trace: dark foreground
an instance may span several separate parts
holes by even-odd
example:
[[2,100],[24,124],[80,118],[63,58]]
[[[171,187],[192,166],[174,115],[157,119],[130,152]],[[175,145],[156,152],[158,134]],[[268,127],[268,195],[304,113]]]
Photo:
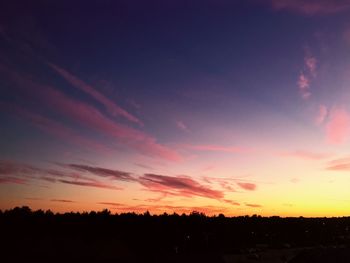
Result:
[[228,218],[223,216],[207,217],[202,214],[194,212],[190,215],[168,215],[152,216],[148,213],[140,215],[132,213],[111,215],[107,209],[101,212],[54,214],[50,212],[38,211],[33,212],[26,207],[0,212],[1,262],[171,262],[289,262],[293,263],[302,262],[350,262],[350,218],[289,218],[250,216]]

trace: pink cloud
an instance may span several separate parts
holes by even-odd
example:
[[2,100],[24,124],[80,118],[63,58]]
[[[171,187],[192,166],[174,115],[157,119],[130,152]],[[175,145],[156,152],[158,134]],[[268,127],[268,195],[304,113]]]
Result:
[[350,169],[350,161],[349,163],[345,163],[331,166],[327,167],[327,170],[340,171],[349,171]]
[[299,76],[298,83],[299,90],[303,99],[307,99],[311,96],[310,87],[310,81],[308,77],[303,73],[302,72]]
[[316,73],[317,63],[317,59],[314,57],[310,55],[306,55],[304,59],[305,63],[306,66],[309,71],[313,77],[316,77],[317,71]]
[[350,8],[350,0],[270,0],[272,7],[277,10],[287,10],[305,15],[323,15],[332,14],[344,11]]
[[29,120],[32,125],[45,132],[70,143],[73,143],[88,149],[90,149],[104,153],[109,153],[113,150],[106,146],[86,137],[80,135],[72,129],[62,124],[57,121],[53,120],[39,114],[31,112],[25,109],[18,106],[10,105],[6,105],[0,102],[1,108],[8,110],[20,117],[24,119]]
[[187,148],[199,151],[208,151],[219,152],[238,153],[247,152],[251,150],[246,148],[240,147],[230,147],[215,145],[186,145],[186,149]]
[[26,184],[27,182],[27,180],[20,178],[13,177],[9,176],[1,176],[1,173],[0,176],[0,184],[7,184],[11,183],[16,184]]
[[326,119],[326,118],[328,114],[328,108],[324,105],[320,105],[319,107],[318,114],[315,120],[316,124],[319,125],[323,124]]
[[214,182],[218,183],[222,188],[223,190],[232,192],[236,192],[236,190],[233,186],[231,182],[233,182],[241,188],[247,190],[252,191],[256,190],[257,186],[256,182],[254,182],[250,180],[245,180],[238,178],[225,178],[211,177],[205,176],[201,179],[206,182],[210,184]]
[[96,100],[105,106],[110,113],[114,116],[115,116],[119,115],[132,122],[139,123],[137,124],[143,125],[141,121],[137,118],[129,113],[128,112],[117,105],[112,101],[106,97],[101,93],[94,88],[77,77],[70,73],[66,70],[52,63],[48,63],[48,65],[60,75],[68,82],[74,87],[79,89],[83,91],[91,96]]
[[46,96],[56,108],[66,116],[71,118],[76,121],[91,128],[107,134],[117,139],[122,143],[139,151],[144,154],[155,156],[174,161],[178,161],[181,160],[181,156],[177,152],[157,143],[156,139],[142,132],[118,123],[112,121],[105,116],[95,108],[82,102],[76,101],[65,96],[59,92],[51,89],[51,91]]
[[190,132],[190,131],[187,126],[188,125],[183,124],[185,123],[181,121],[176,121],[176,126],[181,130],[185,132]]
[[91,105],[69,97],[60,91],[50,86],[37,83],[32,80],[28,77],[24,77],[0,65],[0,70],[4,70],[11,79],[17,84],[17,88],[26,96],[50,109],[74,121],[91,129],[116,138],[120,143],[137,151],[145,155],[165,159],[172,161],[178,161],[182,160],[182,156],[174,150],[158,143],[155,138],[143,132],[116,122],[103,115],[100,111]]
[[298,84],[299,91],[303,99],[306,100],[311,96],[311,90],[310,92],[311,84],[311,78],[316,78],[317,72],[317,63],[318,63],[317,59],[313,56],[312,56],[310,51],[309,48],[306,48],[305,51],[304,64],[304,68],[305,70],[301,72],[298,78],[297,84]]
[[328,163],[328,167],[326,168],[327,170],[338,171],[349,171],[350,169],[350,158],[342,158],[334,160],[333,160]]
[[326,138],[329,143],[333,144],[337,144],[344,143],[348,138],[350,134],[350,116],[349,114],[345,109],[341,108],[333,108],[330,113],[329,121],[328,122],[326,126]]
[[247,183],[239,182],[236,184],[241,187],[243,189],[247,190],[252,191],[256,190],[256,184],[251,183]]
[[139,182],[149,190],[166,194],[178,196],[186,196],[184,197],[198,196],[210,198],[215,199],[220,199],[224,197],[223,192],[216,190],[214,190],[207,186],[202,185],[196,181],[188,177],[180,176],[174,177],[162,175],[152,174],[145,174],[139,178]]
[[330,157],[330,154],[325,153],[309,152],[311,151],[296,150],[298,151],[289,152],[285,152],[281,153],[282,156],[293,157],[299,158],[307,160],[319,160],[324,159]]
[[234,192],[235,192],[235,190],[231,183],[224,180],[220,180],[222,181],[219,181],[220,186],[227,191]]
[[60,179],[59,182],[66,184],[68,184],[82,186],[92,187],[101,188],[115,190],[122,190],[122,188],[120,187],[115,186],[108,184],[107,184],[100,182],[90,182],[75,180],[70,180]]

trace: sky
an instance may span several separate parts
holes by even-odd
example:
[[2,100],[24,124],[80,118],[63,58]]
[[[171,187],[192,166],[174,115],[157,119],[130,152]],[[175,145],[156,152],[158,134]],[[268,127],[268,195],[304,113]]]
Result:
[[0,210],[26,205],[34,209],[49,209],[56,212],[85,211],[108,209],[115,213],[148,211],[153,214],[201,212],[211,215],[222,213],[231,216],[259,214],[265,216],[348,216],[350,212],[350,64],[350,0],[263,0],[141,1],[137,0],[67,1],[1,1],[0,10]]

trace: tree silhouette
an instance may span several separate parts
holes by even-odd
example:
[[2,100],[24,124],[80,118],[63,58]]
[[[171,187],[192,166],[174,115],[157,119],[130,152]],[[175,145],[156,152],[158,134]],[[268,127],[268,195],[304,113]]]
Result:
[[[2,256],[2,262],[65,262],[69,260],[95,262],[100,262],[108,259],[117,262],[141,262],[145,261],[156,262],[221,262],[223,255],[245,255],[248,260],[253,259],[257,260],[270,250],[292,251],[299,254],[292,262],[328,262],[311,260],[317,257],[325,260],[334,257],[340,262],[349,254],[350,240],[350,217],[332,218],[291,218],[251,216],[227,217],[222,214],[210,217],[195,210],[188,215],[168,214],[152,215],[147,211],[141,214],[131,213],[113,214],[107,209],[98,212],[68,213],[63,214],[40,210],[33,211],[27,206],[0,211],[0,225]],[[280,259],[286,260],[288,255],[281,255]],[[315,248],[312,250],[305,250],[305,248]],[[303,261],[306,257],[310,261]]]

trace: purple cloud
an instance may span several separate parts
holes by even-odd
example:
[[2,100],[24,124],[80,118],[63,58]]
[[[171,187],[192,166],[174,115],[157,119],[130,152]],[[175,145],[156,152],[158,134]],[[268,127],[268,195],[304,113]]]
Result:
[[134,181],[136,180],[130,173],[122,171],[92,166],[77,164],[66,164],[63,166],[79,171],[88,172],[95,175],[103,177],[107,177],[113,179],[124,181]]
[[139,123],[137,124],[143,125],[140,120],[117,105],[112,101],[93,87],[83,81],[66,70],[52,63],[47,64],[57,73],[61,76],[74,87],[79,89],[88,94],[105,106],[110,113],[114,116],[119,115],[132,122]]
[[277,10],[286,10],[298,13],[305,15],[322,15],[333,14],[348,10],[350,9],[350,0],[270,0],[272,7]]
[[210,198],[215,199],[220,199],[224,197],[223,192],[216,190],[214,190],[207,186],[202,185],[196,181],[188,177],[180,176],[174,177],[162,175],[152,174],[145,174],[139,178],[139,182],[149,190],[177,196],[185,196],[189,197],[194,196],[198,196]]

